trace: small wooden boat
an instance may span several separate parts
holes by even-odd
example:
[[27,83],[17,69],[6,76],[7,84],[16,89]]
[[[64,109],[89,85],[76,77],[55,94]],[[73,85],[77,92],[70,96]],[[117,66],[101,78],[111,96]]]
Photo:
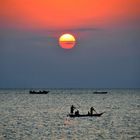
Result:
[[66,116],[73,117],[99,117],[105,113],[103,111],[102,113],[98,113],[94,114],[90,115],[92,114],[69,114]]
[[29,91],[30,94],[48,94],[50,92],[48,91],[42,90],[44,91]]
[[103,91],[96,91],[92,93],[96,94],[107,94],[109,92]]

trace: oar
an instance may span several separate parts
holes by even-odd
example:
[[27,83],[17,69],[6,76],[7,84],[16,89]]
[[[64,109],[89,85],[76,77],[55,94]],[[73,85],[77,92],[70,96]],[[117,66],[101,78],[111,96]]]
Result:
[[98,114],[96,110],[93,108],[94,111]]

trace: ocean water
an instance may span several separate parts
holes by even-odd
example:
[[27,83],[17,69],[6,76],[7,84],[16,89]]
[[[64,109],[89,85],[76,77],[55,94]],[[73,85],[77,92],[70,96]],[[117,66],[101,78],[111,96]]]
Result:
[[[29,90],[17,90],[19,89],[7,90],[8,89],[2,90],[1,88],[0,93],[0,140],[140,140],[140,89],[107,89],[104,91],[108,91],[108,94],[93,94],[94,89],[48,89],[51,91],[45,95],[35,95],[29,94]],[[70,107],[73,103],[79,110],[81,114],[86,114],[90,107],[92,106],[99,112],[106,112],[100,117],[71,118],[67,117],[68,112],[69,114]]]

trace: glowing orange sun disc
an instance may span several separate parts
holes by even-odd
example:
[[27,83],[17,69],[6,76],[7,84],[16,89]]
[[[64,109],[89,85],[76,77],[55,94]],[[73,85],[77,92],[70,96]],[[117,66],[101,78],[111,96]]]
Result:
[[75,46],[76,40],[74,36],[70,34],[64,34],[60,36],[59,40],[59,44],[61,47],[62,48],[67,49],[71,49]]

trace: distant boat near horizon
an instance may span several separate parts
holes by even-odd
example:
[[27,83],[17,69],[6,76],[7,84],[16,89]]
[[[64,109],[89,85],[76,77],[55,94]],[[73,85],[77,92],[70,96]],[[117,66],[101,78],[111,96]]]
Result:
[[48,91],[44,91],[46,90],[41,91],[37,91],[31,90],[28,92],[31,94],[48,94],[50,92]]
[[96,91],[92,93],[96,94],[107,94],[109,92],[105,91]]

